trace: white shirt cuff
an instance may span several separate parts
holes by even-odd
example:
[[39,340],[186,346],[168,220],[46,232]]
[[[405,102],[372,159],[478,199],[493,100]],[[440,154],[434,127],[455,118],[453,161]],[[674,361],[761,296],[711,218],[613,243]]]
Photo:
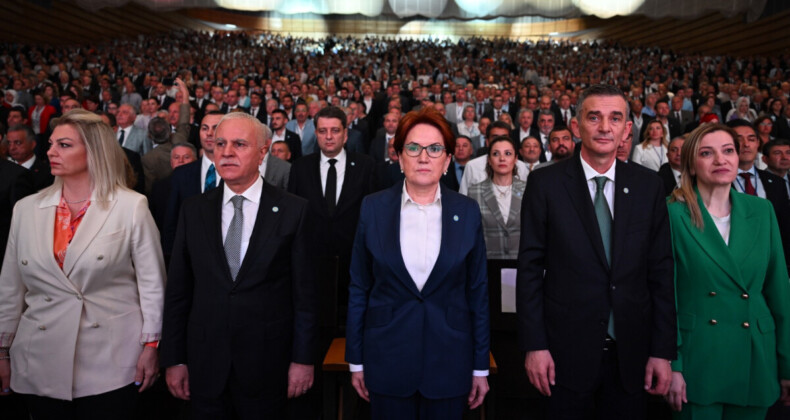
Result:
[[489,376],[489,370],[473,370],[473,376],[477,376],[484,377]]
[[350,372],[363,372],[363,365],[359,364],[360,365],[349,363],[349,368]]

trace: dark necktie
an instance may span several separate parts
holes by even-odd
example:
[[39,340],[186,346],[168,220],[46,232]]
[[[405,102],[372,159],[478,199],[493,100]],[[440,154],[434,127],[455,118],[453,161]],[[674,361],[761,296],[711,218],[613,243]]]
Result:
[[216,170],[214,164],[211,164],[207,171],[204,186],[203,192],[207,192],[216,187]]
[[478,115],[482,117],[484,104],[480,103],[478,106]]
[[235,281],[241,264],[241,246],[242,232],[244,220],[244,216],[242,208],[244,197],[240,195],[236,195],[230,199],[234,207],[234,214],[229,226],[224,244],[225,251],[227,260],[233,280]]
[[748,172],[744,172],[739,174],[744,180],[745,181],[744,192],[747,194],[751,195],[756,196],[756,190],[754,186],[751,181],[752,174]]
[[120,130],[119,142],[122,147],[124,142],[125,136],[125,130]]
[[337,176],[335,165],[337,161],[336,159],[329,159],[330,166],[327,172],[325,192],[325,198],[327,203],[327,207],[330,214],[333,214],[336,206]]
[[563,114],[564,124],[567,128],[569,124],[568,117],[568,112],[567,110],[563,110]]
[[[594,208],[600,231],[606,257],[609,267],[611,267],[611,237],[612,217],[609,206],[604,193],[604,186],[609,178],[602,176],[598,176],[594,178],[596,185],[596,192],[594,200]],[[607,333],[613,338],[615,337],[613,312],[610,312],[610,316]]]
[[463,165],[459,165],[459,169],[462,175],[464,172],[465,166]]

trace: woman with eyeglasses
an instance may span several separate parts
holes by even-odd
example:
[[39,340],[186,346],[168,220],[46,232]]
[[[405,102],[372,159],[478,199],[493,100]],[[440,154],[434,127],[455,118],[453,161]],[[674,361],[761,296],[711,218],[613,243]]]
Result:
[[440,184],[441,175],[448,170],[455,141],[450,126],[439,112],[432,108],[425,108],[403,116],[396,131],[394,145],[405,180],[388,189],[368,196],[363,200],[352,255],[346,339],[346,358],[352,370],[352,384],[360,396],[371,403],[372,419],[462,419],[464,407],[476,408],[481,404],[488,390],[487,376],[489,365],[489,319],[485,246],[479,207],[473,200],[456,193]]
[[774,139],[774,136],[772,134],[774,123],[770,116],[764,115],[755,120],[753,127],[760,141],[760,149],[764,145],[769,141]]
[[516,178],[517,171],[516,166],[517,156],[514,145],[508,136],[499,136],[492,139],[489,144],[488,157],[486,165],[486,172],[488,176],[485,180],[470,187],[467,195],[478,203],[481,211],[488,259],[517,259],[518,251],[520,236],[520,214],[522,197],[527,183]]

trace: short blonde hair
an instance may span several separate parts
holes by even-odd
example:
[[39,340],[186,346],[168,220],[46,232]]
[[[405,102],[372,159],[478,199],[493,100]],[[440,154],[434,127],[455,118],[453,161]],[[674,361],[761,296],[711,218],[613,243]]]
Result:
[[[96,201],[100,202],[102,206],[106,206],[110,198],[117,188],[127,188],[127,174],[126,169],[129,165],[127,159],[110,126],[103,122],[100,116],[84,109],[75,109],[54,120],[52,129],[62,125],[68,125],[77,131],[86,148],[88,170],[91,180],[91,188]],[[59,191],[62,187],[62,180],[57,176],[51,188],[54,191]]]

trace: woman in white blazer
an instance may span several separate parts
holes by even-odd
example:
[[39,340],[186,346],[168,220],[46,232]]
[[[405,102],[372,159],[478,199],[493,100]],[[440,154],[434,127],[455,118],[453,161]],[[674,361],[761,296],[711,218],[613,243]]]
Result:
[[164,284],[164,268],[158,233],[144,197],[126,188],[127,163],[111,129],[95,114],[82,110],[73,110],[56,121],[48,152],[52,172],[56,180],[52,186],[19,202],[15,207],[7,249],[0,277],[0,377],[2,394],[14,392],[24,395],[33,419],[127,418],[133,414],[137,393],[152,385],[158,372],[156,347],[161,332]]

